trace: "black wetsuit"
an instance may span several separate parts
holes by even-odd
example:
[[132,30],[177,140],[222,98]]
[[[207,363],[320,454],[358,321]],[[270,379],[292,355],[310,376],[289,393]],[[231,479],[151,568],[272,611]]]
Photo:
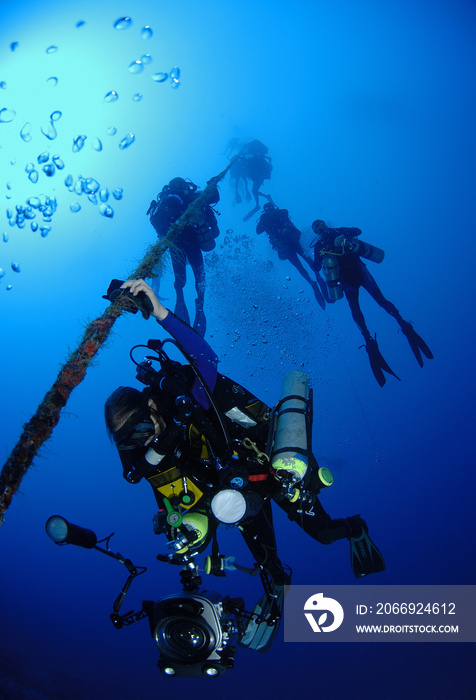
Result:
[[[186,268],[188,262],[191,266],[194,275],[196,294],[196,311],[193,326],[203,337],[206,331],[206,321],[204,313],[205,273],[202,251],[211,251],[215,245],[214,240],[219,233],[215,215],[210,205],[218,203],[219,193],[216,189],[216,195],[213,201],[203,207],[198,221],[186,226],[177,234],[170,249],[172,263],[174,274],[174,285],[176,293],[176,300],[175,313],[187,323],[191,322],[185,302],[183,291],[187,281]],[[200,194],[200,191],[186,191],[179,194],[171,191],[167,185],[162,191],[155,206],[153,202],[149,210],[151,223],[156,231],[159,238],[165,238],[170,228]]]
[[[227,464],[231,469],[244,468],[249,480],[245,491],[260,495],[264,503],[257,513],[240,521],[239,528],[257,563],[262,564],[276,585],[281,585],[288,580],[277,554],[271,504],[271,498],[314,539],[324,544],[349,536],[349,524],[343,519],[332,520],[316,499],[311,513],[300,507],[300,502],[292,503],[282,495],[282,487],[266,464],[257,463],[254,449],[244,449],[243,440],[247,436],[261,451],[265,451],[269,425],[269,408],[239,384],[217,372],[217,356],[206,341],[170,312],[161,325],[175,338],[186,353],[193,358],[219,408],[221,418],[225,423],[235,459],[231,459],[218,418],[200,382],[187,367],[189,392],[193,397],[195,408],[191,411],[190,418],[176,445],[169,448],[167,455],[155,466],[138,456],[135,467],[136,478],[127,480],[137,482],[144,476],[152,485],[159,507],[164,507],[163,495],[167,479],[175,478],[176,484],[185,478],[194,490],[195,503],[186,510],[205,513],[210,521],[209,535],[196,551],[204,551],[218,525],[210,509],[211,498],[222,488],[231,488],[227,483]],[[317,464],[311,454],[309,468],[304,480],[318,492]],[[165,422],[171,431],[175,430],[173,417],[164,415]],[[167,429],[163,437],[167,442]]]
[[270,205],[265,205],[265,209],[257,223],[256,230],[257,234],[266,233],[272,246],[277,252],[280,259],[289,261],[312,287],[319,305],[324,306],[325,285],[320,277],[313,280],[299,259],[299,255],[313,270],[314,262],[311,255],[304,250],[301,241],[301,232],[291,221],[287,209],[271,208]]
[[394,304],[385,298],[377,283],[358,254],[341,247],[335,247],[334,242],[337,237],[344,236],[346,242],[350,242],[362,233],[360,229],[353,227],[328,228],[324,236],[320,236],[314,244],[315,256],[315,270],[317,275],[322,267],[322,259],[327,254],[336,255],[341,276],[342,287],[347,300],[354,320],[361,332],[366,342],[371,338],[370,333],[367,327],[359,302],[359,291],[362,286],[382,308],[395,318],[399,323],[404,321]]

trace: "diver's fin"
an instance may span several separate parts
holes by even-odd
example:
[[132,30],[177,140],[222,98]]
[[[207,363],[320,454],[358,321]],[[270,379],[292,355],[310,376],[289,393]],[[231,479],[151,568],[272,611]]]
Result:
[[385,568],[385,563],[382,554],[370,538],[368,534],[368,528],[364,520],[359,516],[353,516],[346,519],[351,528],[351,534],[349,538],[350,543],[351,565],[355,577],[359,578],[369,574],[383,571]]
[[[256,605],[253,611],[253,616],[247,625],[244,633],[239,642],[240,646],[246,647],[262,653],[267,652],[273,643],[279,630],[284,601],[285,590],[285,586],[277,586],[273,585],[272,597],[265,593]],[[259,616],[260,621],[256,621],[256,616]]]
[[377,342],[375,338],[369,338],[365,345],[369,358],[372,371],[379,385],[383,387],[386,382],[385,372],[394,376],[400,382],[399,378],[389,366],[381,354]]
[[174,311],[174,314],[178,317],[188,325],[190,325],[190,319],[188,311],[184,299],[177,299]]
[[316,301],[323,310],[325,310],[326,303],[324,298],[319,289],[317,282],[312,282],[312,287]]
[[406,337],[415,356],[419,365],[423,368],[423,359],[421,353],[423,353],[427,359],[434,359],[434,356],[428,346],[414,329],[411,323],[407,321],[400,322],[402,332]]
[[260,205],[258,204],[243,217],[243,221],[245,222],[249,220],[255,213],[259,211],[260,207]]
[[204,312],[203,307],[199,305],[196,300],[196,310],[193,328],[202,338],[205,336],[207,321]]

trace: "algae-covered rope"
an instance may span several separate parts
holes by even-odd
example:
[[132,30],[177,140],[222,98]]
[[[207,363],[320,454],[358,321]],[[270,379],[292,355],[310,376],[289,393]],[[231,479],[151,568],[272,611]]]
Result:
[[[84,378],[88,366],[107,339],[114,324],[121,314],[131,310],[127,297],[120,295],[105,311],[103,315],[88,324],[76,350],[73,351],[60,370],[54,383],[45,396],[32,418],[24,425],[22,434],[4,465],[0,474],[0,525],[3,523],[5,512],[40,447],[51,435],[54,428],[59,421],[61,409],[65,406],[71,392]],[[202,193],[190,204],[185,212],[171,227],[167,236],[149,248],[142,261],[129,277],[133,279],[151,277],[155,266],[161,259],[180,231],[192,223],[200,214],[203,206],[214,200],[215,188],[234,162],[233,159],[224,170],[209,180]]]

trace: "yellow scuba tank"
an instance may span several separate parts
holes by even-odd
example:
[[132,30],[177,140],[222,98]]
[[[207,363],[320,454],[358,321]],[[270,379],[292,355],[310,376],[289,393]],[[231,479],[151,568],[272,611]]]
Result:
[[354,248],[353,252],[357,253],[359,256],[372,261],[376,263],[380,263],[384,260],[385,253],[382,249],[365,242],[359,239],[353,239]]
[[343,298],[343,290],[341,280],[341,276],[337,256],[327,253],[322,258],[322,271],[326,283],[329,300],[332,303]]
[[295,482],[301,481],[305,476],[308,466],[308,441],[306,412],[310,393],[309,379],[305,373],[295,370],[285,375],[282,385],[281,398],[277,412],[276,428],[271,453],[271,465],[278,475],[282,472],[289,474]]

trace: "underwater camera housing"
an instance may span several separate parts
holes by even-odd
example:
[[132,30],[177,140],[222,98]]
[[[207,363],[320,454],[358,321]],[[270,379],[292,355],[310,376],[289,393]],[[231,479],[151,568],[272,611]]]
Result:
[[152,636],[159,650],[158,668],[165,676],[186,677],[218,677],[234,666],[234,657],[235,649],[231,644],[231,638],[234,633],[234,623],[223,605],[223,601],[218,594],[206,591],[196,592],[184,592],[180,594],[168,596],[154,603],[148,601],[143,605],[149,617]]

